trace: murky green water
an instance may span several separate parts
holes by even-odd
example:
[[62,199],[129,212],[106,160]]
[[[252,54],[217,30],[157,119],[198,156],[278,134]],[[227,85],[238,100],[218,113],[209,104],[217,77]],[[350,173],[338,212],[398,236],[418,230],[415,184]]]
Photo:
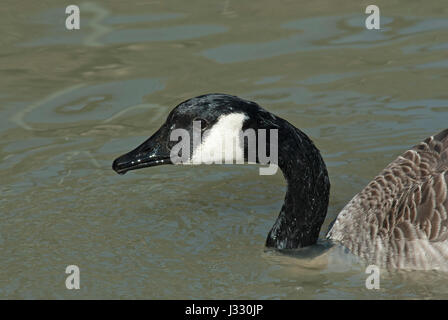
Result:
[[[321,236],[346,202],[399,153],[420,140],[448,126],[448,7],[446,1],[375,1],[381,10],[381,31],[367,31],[364,25],[366,1],[143,1],[96,1],[81,3],[81,30],[65,30],[65,5],[58,1],[28,1],[1,3],[0,20],[0,298],[244,298],[307,299],[448,298],[448,275],[435,272],[382,273],[380,291],[365,289],[365,267],[348,255],[324,252],[317,245],[292,257],[264,250],[264,240],[281,207],[286,186],[281,175],[259,176],[257,166],[156,167],[119,176],[110,169],[113,158],[133,148],[160,126],[170,109],[185,99],[208,92],[232,93],[255,101],[304,130],[318,145],[328,166],[332,184],[330,209]],[[81,290],[65,289],[65,267],[72,264],[80,266]]]

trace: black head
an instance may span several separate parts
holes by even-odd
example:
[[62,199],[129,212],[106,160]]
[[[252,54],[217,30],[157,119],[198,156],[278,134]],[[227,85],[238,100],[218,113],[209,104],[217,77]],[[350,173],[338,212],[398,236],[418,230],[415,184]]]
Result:
[[[276,122],[280,119],[265,110],[255,103],[235,96],[224,94],[207,94],[187,100],[176,106],[169,114],[165,122],[157,132],[135,149],[117,158],[113,163],[113,169],[118,173],[123,174],[128,171],[137,169],[165,164],[173,164],[171,152],[177,143],[178,139],[172,139],[173,132],[177,129],[181,129],[191,137],[199,137],[204,144],[202,150],[216,148],[216,136],[230,134],[238,129],[244,131],[249,128],[256,130],[260,128],[266,129],[279,128]],[[179,154],[185,160],[195,160],[195,150],[194,139],[190,139],[190,151],[185,155],[185,150],[181,150]],[[244,159],[238,159],[245,162],[249,161],[248,156],[247,139],[243,139],[241,154]],[[255,162],[259,162],[257,157]],[[208,136],[208,144],[206,139]]]

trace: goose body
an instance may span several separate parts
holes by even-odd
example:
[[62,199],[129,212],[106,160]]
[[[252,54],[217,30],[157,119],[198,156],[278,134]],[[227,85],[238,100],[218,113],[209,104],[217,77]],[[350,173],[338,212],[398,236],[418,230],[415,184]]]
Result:
[[[427,139],[404,153],[391,163],[342,209],[327,234],[328,239],[345,247],[366,262],[393,269],[436,269],[448,271],[448,199],[447,195],[448,163],[448,129]],[[307,135],[285,120],[272,114],[253,102],[225,94],[207,94],[184,101],[171,111],[166,121],[157,132],[135,149],[117,158],[112,165],[117,173],[123,174],[130,170],[173,163],[170,152],[174,147],[169,135],[175,129],[182,129],[193,135],[194,129],[193,122],[199,120],[207,130],[203,131],[200,146],[193,146],[184,156],[192,163],[198,163],[198,150],[208,150],[208,163],[223,156],[217,148],[216,137],[223,136],[228,146],[230,133],[235,130],[256,129],[278,129],[278,166],[282,171],[287,183],[285,200],[278,217],[267,237],[266,246],[279,249],[295,249],[315,244],[327,212],[330,186],[327,170],[319,151]],[[248,161],[248,150],[247,141],[243,139],[236,142],[234,160]]]
[[344,207],[337,217],[326,237],[340,243],[350,250],[353,254],[357,255],[369,262],[393,269],[418,269],[422,270],[437,269],[448,271],[448,219],[447,215],[448,207],[447,187],[448,175],[448,128],[438,134],[430,137],[405,152],[392,162]]

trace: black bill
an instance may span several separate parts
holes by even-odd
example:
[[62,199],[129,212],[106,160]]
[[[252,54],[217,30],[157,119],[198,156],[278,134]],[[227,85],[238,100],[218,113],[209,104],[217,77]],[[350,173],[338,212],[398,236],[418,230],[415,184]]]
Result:
[[172,164],[170,157],[170,152],[167,146],[163,127],[152,136],[135,149],[115,159],[112,165],[113,170],[120,174],[125,174],[127,171],[166,164]]

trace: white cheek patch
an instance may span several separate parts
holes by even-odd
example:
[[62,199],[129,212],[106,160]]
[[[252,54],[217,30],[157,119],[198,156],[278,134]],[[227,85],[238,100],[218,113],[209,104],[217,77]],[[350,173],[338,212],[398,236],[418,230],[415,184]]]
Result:
[[246,116],[241,113],[235,113],[231,114],[220,116],[218,120],[213,127],[205,131],[202,137],[202,141],[199,146],[195,146],[190,164],[220,164],[224,163],[229,164],[235,163],[240,164],[244,164],[244,150],[242,138],[242,129]]

